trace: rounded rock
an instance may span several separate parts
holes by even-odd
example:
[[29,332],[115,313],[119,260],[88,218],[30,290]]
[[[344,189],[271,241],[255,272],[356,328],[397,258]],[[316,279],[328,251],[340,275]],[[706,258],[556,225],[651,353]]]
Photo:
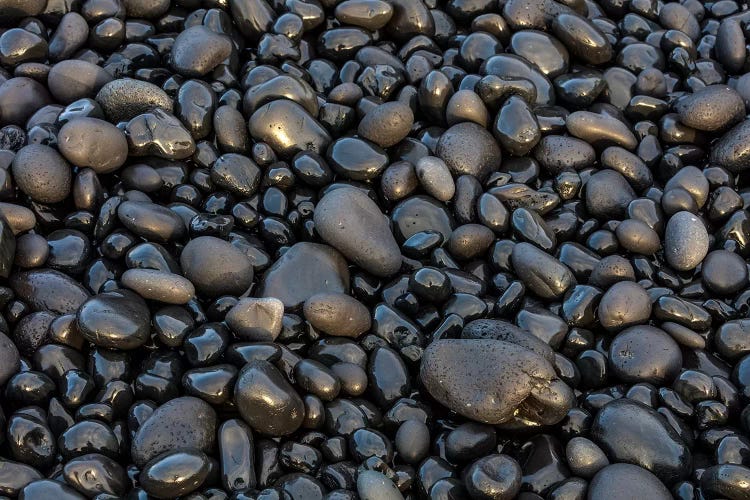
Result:
[[588,500],[628,500],[636,498],[647,498],[651,500],[669,500],[673,498],[670,492],[656,476],[644,468],[634,465],[622,463],[616,463],[603,468],[594,477],[589,485],[588,494]]
[[678,374],[682,366],[683,359],[679,346],[669,334],[657,328],[646,325],[642,325],[629,328],[620,333],[612,340],[609,350],[609,364],[614,375],[624,382],[631,383],[648,382],[659,386],[671,383]]
[[384,148],[390,147],[398,143],[408,135],[414,122],[414,117],[410,107],[405,104],[398,101],[393,101],[382,104],[376,107],[366,114],[359,123],[357,131],[360,136],[365,138]]
[[20,149],[13,160],[12,169],[13,177],[20,190],[36,201],[43,203],[57,203],[66,199],[70,195],[72,184],[72,176],[71,167],[61,155],[51,147],[39,144],[31,144]]
[[335,248],[363,269],[377,276],[389,276],[395,274],[401,266],[401,257],[400,250],[391,231],[388,219],[374,202],[365,193],[355,188],[344,187],[328,192],[317,204],[314,214],[315,227],[323,240]]
[[229,57],[232,51],[232,43],[229,37],[215,32],[204,26],[199,25],[187,28],[176,37],[171,52],[171,64],[175,71],[184,77],[201,77],[210,72],[223,61]]
[[99,174],[106,174],[116,171],[125,163],[128,153],[128,145],[125,135],[115,126],[103,120],[87,117],[81,117],[72,120],[63,125],[58,135],[58,149],[67,160],[78,167],[89,167]]
[[241,295],[251,286],[253,278],[253,266],[249,258],[242,252],[224,240],[211,236],[201,236],[190,241],[183,250],[180,256],[180,264],[186,277],[195,287],[199,294],[209,297],[215,297],[223,295]]
[[357,300],[342,293],[321,293],[312,296],[305,301],[303,309],[304,315],[313,327],[330,335],[356,338],[370,330],[371,324],[370,313],[366,306]]
[[667,222],[664,239],[664,251],[666,259],[670,266],[679,271],[686,271],[694,269],[703,261],[709,251],[709,236],[704,223],[695,215],[685,210],[674,214]]
[[123,273],[121,280],[123,285],[137,293],[145,299],[174,304],[184,304],[195,298],[195,290],[193,284],[185,278],[179,275],[162,271],[149,269],[129,269]]
[[150,312],[145,302],[137,295],[129,291],[118,291],[106,292],[95,296],[84,303],[77,312],[77,327],[83,337],[97,346],[116,349],[134,349],[144,344],[150,335]]
[[441,158],[455,175],[461,175],[466,174],[475,176],[479,181],[484,180],[490,173],[499,169],[502,159],[502,153],[493,136],[484,128],[472,122],[462,122],[451,127],[442,134],[436,146],[436,155]]
[[284,436],[292,433],[300,427],[305,416],[304,403],[293,387],[289,384],[279,370],[265,360],[254,360],[245,365],[238,377],[234,391],[234,397],[237,408],[245,421],[256,431],[272,436]]
[[204,401],[194,397],[186,396],[173,399],[155,409],[153,413],[138,428],[132,440],[131,451],[133,462],[141,467],[160,454],[182,448],[192,448],[208,453],[212,452],[215,444],[217,420],[216,413],[212,407]]
[[598,307],[597,314],[600,324],[609,331],[617,331],[632,326],[648,322],[651,315],[652,307],[651,299],[646,290],[638,284],[631,281],[620,281],[609,288],[602,297]]
[[733,89],[725,85],[710,85],[679,99],[675,105],[675,109],[679,116],[681,123],[693,129],[712,132],[725,129],[741,121],[746,115],[745,105],[741,96]]
[[709,253],[703,261],[701,272],[703,282],[709,290],[723,296],[730,296],[742,289],[748,284],[748,270],[747,265],[741,256],[726,250],[716,250]]
[[553,424],[561,420],[572,404],[573,398],[572,390],[557,378],[551,364],[535,353],[522,347],[502,341],[485,339],[448,339],[434,341],[425,349],[420,370],[420,377],[425,387],[436,400],[450,409],[470,419],[491,424],[511,423],[517,421],[533,422],[537,424]]

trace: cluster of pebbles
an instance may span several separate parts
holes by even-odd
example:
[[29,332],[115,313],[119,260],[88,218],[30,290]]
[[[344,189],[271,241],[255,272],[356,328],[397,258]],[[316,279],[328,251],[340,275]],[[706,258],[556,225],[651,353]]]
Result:
[[397,500],[402,499],[694,500],[750,498],[750,216],[750,50],[750,9],[735,0],[0,0],[0,497],[27,499]]

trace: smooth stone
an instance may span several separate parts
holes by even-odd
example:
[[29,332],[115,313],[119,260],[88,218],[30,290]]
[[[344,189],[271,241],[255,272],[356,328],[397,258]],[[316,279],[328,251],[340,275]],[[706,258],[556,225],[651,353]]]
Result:
[[718,498],[722,497],[732,499],[739,499],[747,497],[750,493],[750,469],[744,465],[732,464],[720,464],[706,468],[702,475],[700,480],[701,490],[713,498]]
[[379,472],[372,470],[366,470],[359,473],[357,477],[357,492],[361,500],[403,500],[403,496],[396,485],[384,475]]
[[125,163],[128,153],[128,144],[125,135],[113,125],[103,120],[89,117],[81,117],[72,120],[63,125],[58,135],[58,149],[67,160],[77,167],[89,167],[99,174],[104,174],[116,171]]
[[646,325],[641,325],[628,328],[617,335],[612,341],[609,348],[609,365],[617,378],[628,383],[637,383],[646,382],[659,386],[671,383],[678,374],[682,366],[682,356],[679,346],[670,335],[657,328]]
[[185,278],[177,274],[169,273],[157,270],[145,269],[129,269],[122,274],[121,281],[124,286],[131,289],[147,300],[155,300],[161,302],[173,304],[184,304],[195,298],[195,289],[192,283]]
[[522,30],[514,33],[510,40],[509,49],[515,54],[523,57],[533,63],[549,78],[554,78],[565,73],[568,69],[570,61],[570,57],[568,51],[565,47],[559,40],[548,34],[541,31],[533,30]]
[[624,219],[629,205],[636,197],[635,193],[627,181],[619,172],[608,169],[604,169],[597,172],[590,177],[585,187],[585,201],[587,210],[592,216],[602,219]]
[[171,65],[176,72],[185,77],[202,77],[210,72],[231,55],[232,51],[232,43],[230,37],[218,33],[204,26],[197,25],[187,28],[176,37],[171,52]]
[[[285,307],[291,309],[298,309],[309,298],[318,293],[344,293],[349,291],[349,271],[345,260],[338,251],[326,245],[306,242],[302,242],[294,245],[285,252],[266,272],[261,281],[258,295],[264,297],[275,297],[282,301]],[[287,286],[291,279],[295,282],[294,288]],[[308,262],[315,262],[316,266],[309,266]]]
[[0,86],[0,107],[3,111],[0,117],[0,126],[11,125],[25,126],[28,119],[39,109],[53,102],[52,98],[45,86],[33,79],[25,77],[16,77],[5,80]]
[[577,171],[592,165],[595,162],[596,154],[593,147],[583,140],[573,137],[558,135],[547,135],[540,140],[533,153],[534,157],[539,163],[540,166],[551,175],[556,175],[564,171],[573,170]]
[[177,92],[177,96],[174,107],[174,114],[179,119],[195,140],[202,139],[211,133],[214,120],[214,113],[216,110],[216,95],[213,90],[205,83],[198,80],[189,80],[179,87],[181,88]]
[[447,241],[451,234],[455,225],[453,215],[444,204],[429,196],[417,195],[405,199],[394,207],[391,214],[394,226],[394,233],[399,241],[405,241],[415,234],[424,231],[436,231],[442,236],[443,241]]
[[381,212],[379,207],[363,192],[354,188],[343,187],[329,192],[318,202],[314,214],[315,227],[323,240],[335,248],[363,269],[377,276],[389,276],[394,274],[401,268],[401,257],[400,250],[390,229],[388,218]]
[[330,335],[337,336],[355,338],[370,330],[371,324],[370,313],[366,306],[357,300],[343,293],[320,293],[312,296],[305,301],[303,311],[305,317],[313,327]]
[[146,201],[124,201],[117,206],[117,216],[121,223],[132,232],[150,241],[165,243],[183,238],[187,232],[187,228],[178,214],[164,206]]
[[218,438],[219,458],[222,482],[227,491],[238,491],[256,486],[255,459],[254,438],[251,429],[240,419],[233,418],[222,423],[218,431]]
[[347,179],[358,181],[368,181],[376,178],[384,171],[388,164],[388,155],[379,146],[357,137],[343,137],[334,141],[327,150],[326,157],[332,169],[341,176]]
[[689,449],[663,416],[651,408],[633,400],[624,398],[609,402],[596,414],[591,429],[591,439],[598,444],[612,461],[638,465],[650,471],[667,484],[671,484],[684,478],[690,473],[692,457]]
[[673,215],[667,222],[664,239],[664,253],[667,261],[671,267],[679,271],[687,271],[696,268],[707,255],[709,248],[709,236],[704,223],[695,215],[689,212],[681,211]]
[[63,470],[63,476],[68,483],[85,495],[94,496],[101,494],[117,496],[125,494],[129,485],[125,470],[114,460],[104,455],[97,453],[93,453],[74,458],[65,464]]
[[585,437],[575,437],[566,444],[566,458],[573,474],[586,479],[590,479],[602,469],[609,465],[609,460],[602,450],[594,443]]
[[745,105],[741,96],[733,89],[725,85],[709,85],[678,100],[674,107],[679,116],[681,123],[693,129],[712,132],[723,130],[743,120],[746,114]]
[[360,136],[365,138],[384,148],[390,147],[398,143],[408,135],[414,122],[414,117],[411,108],[405,104],[398,101],[395,101],[382,104],[374,108],[363,117],[358,126],[357,132]]
[[445,406],[470,419],[491,424],[514,423],[529,423],[533,425],[550,425],[560,421],[573,403],[573,394],[571,389],[557,378],[552,365],[539,355],[525,348],[499,340],[475,339],[446,339],[432,342],[425,350],[421,362],[420,379],[432,397]]
[[75,313],[78,309],[90,296],[89,292],[80,284],[67,275],[53,269],[37,269],[16,274],[11,277],[11,286],[17,297],[26,302],[34,311],[48,311],[58,314],[68,314]]
[[656,500],[669,500],[673,498],[670,492],[656,476],[644,468],[634,465],[623,463],[617,463],[603,467],[590,482],[587,495],[588,500],[627,500],[637,498]]
[[592,22],[579,14],[566,12],[554,17],[551,24],[552,33],[567,47],[571,54],[590,64],[595,65],[603,64],[610,61],[614,54],[613,48],[605,34]]
[[76,315],[77,327],[82,336],[99,347],[128,350],[140,347],[148,340],[150,332],[150,313],[145,301],[135,294],[129,291],[113,291],[103,293],[90,298],[81,306]]
[[714,48],[716,58],[727,70],[733,74],[740,74],[747,52],[745,44],[745,37],[740,23],[737,19],[727,18],[720,23],[717,33]]
[[19,500],[32,500],[44,498],[54,498],[58,500],[84,500],[86,497],[80,494],[73,488],[61,482],[49,479],[34,481],[23,488],[18,496]]
[[67,60],[80,48],[84,45],[88,38],[89,28],[85,18],[76,12],[68,12],[62,16],[59,23],[49,39],[49,59],[53,62],[58,62]]
[[621,281],[613,285],[605,292],[600,301],[597,314],[601,326],[610,331],[618,331],[631,326],[647,323],[651,315],[652,308],[651,299],[646,290],[638,284],[630,281]]
[[296,102],[285,99],[280,99],[265,104],[256,110],[249,119],[249,134],[257,141],[262,141],[268,144],[282,158],[289,159],[301,151],[310,151],[322,154],[331,141],[331,137],[325,129],[306,109]]
[[[511,54],[499,54],[491,57],[484,62],[483,67],[483,74],[498,76],[502,78],[509,78],[514,80],[523,79],[530,81],[537,92],[532,99],[529,99],[529,104],[542,105],[550,105],[555,104],[555,93],[553,85],[547,77],[534,64],[519,56]],[[550,4],[557,3],[550,0],[543,0]]]
[[502,159],[502,153],[493,136],[484,128],[472,122],[462,122],[447,129],[440,137],[435,151],[436,155],[444,161],[453,174],[458,175],[468,174],[472,175],[481,181],[485,179],[489,173],[499,170]]
[[42,13],[47,5],[47,0],[5,0],[0,3],[0,18],[6,21],[11,21],[15,22],[24,17],[36,16]]
[[530,290],[543,299],[561,299],[567,290],[576,284],[575,278],[569,268],[553,257],[530,243],[522,242],[514,245],[511,257],[512,266],[516,274]]
[[196,146],[191,134],[175,116],[162,108],[158,107],[134,117],[125,125],[125,132],[131,156],[154,156],[170,160],[181,160],[192,156],[195,151]]
[[384,27],[390,20],[393,15],[393,6],[382,0],[347,0],[337,5],[334,14],[336,18],[343,23],[362,27],[373,31]]
[[0,459],[0,493],[12,497],[17,496],[25,486],[44,477],[32,466],[6,459]]
[[664,186],[665,193],[672,189],[681,188],[690,193],[698,207],[703,207],[706,203],[708,199],[710,188],[709,183],[701,170],[693,166],[687,166],[682,168],[671,177]]
[[230,295],[239,296],[249,289],[253,279],[253,266],[249,258],[241,251],[226,241],[212,236],[201,236],[191,240],[185,247],[180,255],[180,263],[185,277],[192,283],[199,294],[209,297],[216,297],[224,295]]
[[212,453],[215,444],[217,420],[216,413],[210,405],[202,400],[194,397],[186,396],[173,399],[155,409],[153,413],[138,428],[132,440],[131,453],[134,463],[141,467],[160,454],[182,448],[191,448],[200,450],[206,453]]
[[601,164],[605,167],[615,170],[624,176],[637,192],[641,192],[650,187],[653,183],[653,175],[651,171],[642,159],[637,155],[617,146],[612,146],[602,151],[601,158]]
[[12,203],[0,202],[0,215],[8,224],[15,236],[34,228],[36,224],[36,217],[33,211],[23,206]]
[[171,113],[173,106],[172,99],[159,87],[149,82],[126,78],[111,81],[103,86],[96,95],[96,100],[101,106],[109,121],[113,123],[128,121],[155,108],[161,108]]
[[517,461],[508,455],[500,454],[490,454],[477,460],[464,470],[463,477],[466,489],[471,498],[488,498],[505,499],[520,498],[519,493],[522,487],[522,470]]
[[743,171],[750,167],[750,120],[745,120],[728,131],[715,143],[712,146],[709,158],[710,162],[714,164],[725,168],[733,173],[738,173]]
[[420,183],[427,193],[439,200],[443,202],[450,201],[454,196],[456,188],[450,171],[444,161],[437,157],[431,156],[425,156],[417,161],[415,167],[415,172]]
[[613,145],[617,145],[629,150],[635,149],[638,144],[636,138],[625,123],[613,117],[603,114],[595,113],[587,111],[575,111],[566,117],[566,127],[570,134],[583,140],[596,147],[603,147]]
[[260,107],[272,101],[283,99],[291,100],[305,108],[312,117],[318,116],[320,109],[315,91],[305,80],[288,75],[279,75],[248,89],[243,98],[243,110],[245,115],[251,115]]
[[239,375],[234,389],[234,401],[242,417],[253,430],[272,436],[282,436],[290,434],[297,430],[301,425],[305,415],[304,403],[293,387],[286,380],[280,371],[265,360],[253,360],[244,366]]
[[706,287],[713,292],[723,296],[730,296],[746,287],[748,283],[748,271],[747,266],[743,258],[735,253],[724,250],[715,250],[707,254],[703,262],[701,269],[701,274],[702,280]]
[[188,494],[199,488],[208,477],[212,467],[210,460],[201,450],[186,448],[179,450],[166,452],[152,459],[144,466],[139,475],[139,481],[142,488],[151,496],[164,499],[180,497]]
[[113,80],[112,76],[103,68],[87,61],[74,59],[67,59],[59,62],[51,67],[47,79],[49,90],[56,101],[66,105],[84,98],[93,98],[107,84]]
[[19,189],[35,201],[48,204],[61,202],[69,196],[72,188],[72,174],[71,167],[63,157],[53,148],[39,144],[30,144],[19,150],[14,157],[11,169],[15,182]]
[[505,102],[497,115],[493,129],[493,133],[503,147],[514,156],[525,156],[540,142],[541,134],[539,124],[528,103],[519,96],[512,95]]
[[247,297],[239,300],[227,313],[225,319],[228,326],[241,338],[256,341],[273,341],[281,334],[284,305],[278,298],[251,298]]
[[250,197],[256,192],[259,186],[262,173],[259,167],[251,159],[246,156],[234,153],[228,153],[219,157],[211,167],[210,176],[215,185],[243,197]]
[[626,219],[619,224],[615,231],[616,236],[619,243],[624,249],[636,254],[647,255],[654,255],[661,247],[661,242],[658,233],[651,228],[648,224],[637,219]]
[[449,100],[445,111],[446,117],[446,121],[448,125],[454,125],[461,122],[470,121],[486,128],[490,121],[489,112],[484,103],[477,93],[471,90],[466,89],[457,91]]
[[228,2],[233,17],[240,32],[252,42],[256,42],[264,32],[269,32],[276,16],[273,10],[265,0],[232,0]]

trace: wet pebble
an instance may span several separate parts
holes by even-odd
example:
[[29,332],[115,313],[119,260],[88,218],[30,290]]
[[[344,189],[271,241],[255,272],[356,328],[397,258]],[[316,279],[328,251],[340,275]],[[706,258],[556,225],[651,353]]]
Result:
[[281,332],[284,309],[284,305],[278,298],[242,298],[227,313],[225,319],[228,326],[241,338],[257,341],[274,341]]
[[185,304],[195,297],[195,289],[192,283],[180,275],[163,272],[158,270],[142,269],[129,269],[123,273],[121,279],[124,286],[136,292],[142,297],[146,299],[173,304]]
[[55,150],[48,146],[34,144],[23,147],[14,157],[12,167],[13,178],[19,189],[35,201],[42,203],[56,203],[64,200],[70,195],[72,184],[72,174],[71,167],[63,157]]
[[686,211],[682,211],[673,215],[667,223],[664,239],[664,249],[667,262],[675,269],[679,271],[691,270],[698,266],[707,255],[709,247],[709,237],[704,223],[696,216]]
[[139,426],[132,439],[131,452],[134,461],[137,465],[142,466],[162,453],[169,452],[182,448],[192,448],[208,453],[212,452],[215,445],[217,420],[216,413],[210,405],[198,398],[186,396],[174,399],[155,409],[151,415]]
[[204,26],[192,26],[181,32],[175,39],[171,51],[171,63],[176,72],[185,77],[200,77],[210,72],[223,61],[228,58],[232,51],[232,43],[229,37],[219,34]]
[[[523,419],[540,422],[552,423],[561,418],[571,404],[572,393],[569,387],[557,379],[550,364],[541,357],[526,349],[498,340],[439,340],[429,345],[424,354],[420,374],[422,382],[433,397],[454,411],[474,420],[494,424]],[[529,397],[547,409],[541,413],[517,411],[516,402],[525,400]],[[488,366],[502,367],[502,373]]]
[[319,202],[315,210],[315,226],[321,238],[365,270],[379,276],[391,276],[401,267],[401,258],[400,251],[391,231],[387,219],[373,201],[365,194],[354,188],[343,187],[329,192]]
[[185,247],[180,255],[180,263],[186,278],[192,283],[199,294],[214,297],[227,294],[240,295],[246,291],[252,282],[253,276],[252,264],[245,254],[224,240],[211,236],[201,236],[190,241]]
[[309,321],[312,326],[330,335],[355,338],[368,331],[371,325],[371,320],[369,311],[363,304],[353,298],[341,293],[321,293],[312,296],[305,301],[303,309],[305,318]]
[[722,85],[710,85],[697,92],[689,94],[675,104],[675,108],[682,123],[694,129],[712,132],[725,129],[741,121],[745,116],[745,106],[739,94],[729,87]]
[[58,137],[58,147],[62,155],[70,162],[79,167],[91,167],[95,172],[104,174],[113,172],[119,169],[125,162],[128,154],[128,145],[124,134],[114,126],[103,120],[87,117],[80,117],[67,122],[60,130]]
[[235,402],[240,413],[245,421],[254,429],[261,433],[276,436],[291,434],[299,428],[305,415],[304,404],[299,395],[285,379],[281,372],[265,360],[256,360],[245,365],[238,377],[234,391]]
[[385,148],[390,147],[398,143],[408,135],[414,122],[413,114],[410,108],[406,105],[397,101],[382,104],[378,106],[364,116],[358,126],[358,134],[380,146]]

